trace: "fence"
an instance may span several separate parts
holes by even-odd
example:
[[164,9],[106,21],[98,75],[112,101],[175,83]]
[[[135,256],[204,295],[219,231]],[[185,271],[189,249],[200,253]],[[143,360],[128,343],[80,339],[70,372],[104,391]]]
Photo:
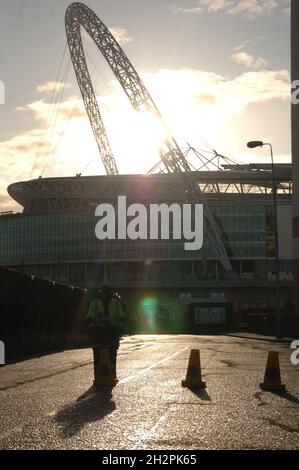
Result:
[[73,288],[42,280],[0,267],[0,339],[5,345],[5,353],[8,360],[19,355],[75,346],[86,343],[86,337],[84,333],[84,319],[86,306],[89,301],[88,295],[81,289]]

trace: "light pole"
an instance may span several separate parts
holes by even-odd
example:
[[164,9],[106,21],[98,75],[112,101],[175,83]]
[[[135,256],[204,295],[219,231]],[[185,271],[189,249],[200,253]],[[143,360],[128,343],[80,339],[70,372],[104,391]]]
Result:
[[273,148],[271,143],[265,143],[261,141],[252,141],[247,143],[247,147],[252,149],[258,147],[269,146],[271,154],[272,174],[273,199],[274,207],[274,212],[275,222],[274,220],[275,228],[275,274],[276,296],[276,335],[277,339],[282,339],[281,330],[280,305],[280,270],[279,251],[278,228],[277,205],[277,188],[276,183],[274,162],[273,153]]

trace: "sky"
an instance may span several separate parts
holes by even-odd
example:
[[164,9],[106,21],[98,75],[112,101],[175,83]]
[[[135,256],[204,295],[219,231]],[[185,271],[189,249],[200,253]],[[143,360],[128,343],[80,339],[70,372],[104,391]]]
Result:
[[[290,0],[89,0],[85,2],[110,29],[137,70],[182,149],[191,146],[209,153],[213,150],[241,162],[269,162],[268,148],[253,151],[246,148],[247,140],[266,140],[273,143],[276,162],[290,162]],[[0,81],[5,87],[5,103],[0,105],[0,212],[20,209],[8,196],[6,188],[12,182],[44,177],[101,174],[105,172],[82,102],[66,43],[64,16],[70,1],[60,0],[0,0]],[[84,47],[106,130],[120,173],[147,173],[159,160],[157,149],[165,134],[161,124],[152,116],[135,113],[102,56],[88,36],[82,32]]]

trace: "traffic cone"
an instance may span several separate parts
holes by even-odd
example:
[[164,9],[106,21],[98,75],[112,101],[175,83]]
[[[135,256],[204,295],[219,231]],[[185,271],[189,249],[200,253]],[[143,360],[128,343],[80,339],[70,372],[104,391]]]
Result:
[[96,368],[95,380],[94,381],[94,386],[106,386],[113,387],[118,383],[112,371],[111,363],[110,354],[108,349],[101,349],[100,354],[99,362]]
[[187,371],[186,380],[182,381],[182,383],[181,383],[183,387],[194,388],[206,388],[206,384],[203,380],[202,382],[201,373],[200,354],[199,350],[192,349],[190,353],[190,355],[188,367]]
[[281,383],[280,367],[279,362],[279,353],[275,351],[270,351],[268,354],[266,369],[265,373],[264,382],[260,384],[260,389],[267,391],[281,392],[286,390],[286,386]]

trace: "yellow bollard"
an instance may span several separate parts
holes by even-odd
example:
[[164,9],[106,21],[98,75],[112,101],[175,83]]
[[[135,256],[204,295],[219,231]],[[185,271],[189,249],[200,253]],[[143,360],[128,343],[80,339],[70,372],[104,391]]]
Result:
[[99,362],[96,371],[96,376],[94,382],[94,386],[101,386],[105,387],[106,386],[113,387],[118,383],[112,371],[111,363],[110,354],[108,349],[101,349],[100,354]]
[[264,382],[260,384],[260,388],[265,391],[286,391],[286,386],[281,383],[280,367],[279,360],[279,353],[275,351],[270,351],[268,354],[266,369],[264,378]]
[[186,380],[182,381],[182,383],[181,383],[183,387],[194,388],[200,388],[202,389],[206,387],[206,383],[202,380],[201,373],[200,354],[199,350],[192,349],[190,353],[190,355],[188,367],[187,371]]

